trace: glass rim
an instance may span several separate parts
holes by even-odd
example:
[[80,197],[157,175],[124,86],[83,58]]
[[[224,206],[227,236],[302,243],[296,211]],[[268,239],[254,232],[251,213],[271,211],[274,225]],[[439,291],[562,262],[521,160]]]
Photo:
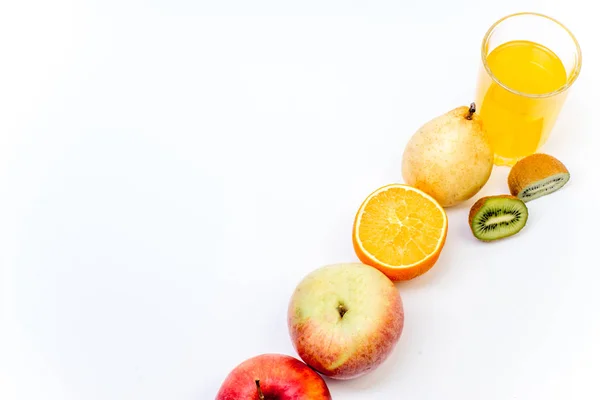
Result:
[[[563,24],[559,21],[549,16],[540,13],[532,12],[521,12],[508,15],[496,21],[487,31],[483,39],[481,47],[481,56],[483,64],[488,74],[494,82],[506,90],[512,93],[523,97],[536,98],[540,98],[551,97],[563,92],[570,88],[577,79],[580,73],[582,62],[582,54],[580,46],[574,34]],[[491,70],[487,61],[487,56],[486,47],[493,32],[501,23],[511,18],[526,15],[543,18],[552,22],[565,31],[569,35],[575,46],[577,55],[576,64],[567,82],[559,88],[551,92],[536,94],[518,91],[500,81]]]

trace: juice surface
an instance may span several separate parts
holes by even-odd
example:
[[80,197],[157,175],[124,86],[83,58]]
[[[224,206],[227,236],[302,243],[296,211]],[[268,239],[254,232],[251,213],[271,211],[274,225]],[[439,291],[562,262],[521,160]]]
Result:
[[513,165],[518,159],[535,152],[545,141],[560,111],[566,92],[551,96],[531,97],[526,95],[537,95],[550,93],[559,89],[567,83],[567,73],[563,64],[559,57],[549,49],[537,43],[526,41],[513,41],[502,44],[487,55],[487,63],[493,74],[501,83],[517,93],[507,90],[492,80],[486,71],[482,71],[478,86],[477,101],[479,105],[479,110],[496,155],[496,164]]

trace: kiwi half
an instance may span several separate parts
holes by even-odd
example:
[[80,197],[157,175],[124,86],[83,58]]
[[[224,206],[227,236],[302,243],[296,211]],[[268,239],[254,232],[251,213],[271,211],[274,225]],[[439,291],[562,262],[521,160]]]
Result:
[[570,178],[569,172],[562,162],[561,162],[554,157],[543,153],[537,153],[524,158],[517,162],[512,168],[509,174],[508,180],[508,184],[511,194],[518,197],[525,202],[533,200],[556,191],[563,187],[567,183]]
[[484,241],[491,241],[511,236],[519,232],[526,224],[528,217],[528,210],[524,202],[517,197],[509,195],[498,195],[480,198],[472,207],[469,216],[469,224],[473,234],[478,239]]

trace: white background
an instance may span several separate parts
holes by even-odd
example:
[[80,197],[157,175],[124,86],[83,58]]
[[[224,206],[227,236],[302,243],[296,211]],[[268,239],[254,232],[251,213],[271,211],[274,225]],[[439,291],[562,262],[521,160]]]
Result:
[[[418,279],[397,285],[405,304],[405,331],[393,354],[378,370],[351,382],[327,382],[335,399],[489,400],[600,399],[600,284],[598,195],[599,99],[598,19],[590,1],[302,1],[87,0],[1,0],[0,5],[0,398],[4,400],[185,400],[213,398],[226,374],[243,359],[265,352],[294,354],[286,324],[286,307],[292,291],[305,274],[325,264],[354,260],[350,232],[355,211],[366,195],[379,186],[400,180],[401,151],[411,134],[427,120],[473,100],[481,40],[488,27],[501,16],[518,11],[543,11],[565,22],[580,39],[584,67],[545,150],[559,158],[571,169],[572,180],[559,192],[530,203],[530,221],[517,237],[488,245],[472,238],[466,220],[471,201],[449,211],[449,240],[436,267]],[[507,168],[497,168],[480,195],[506,193]]]

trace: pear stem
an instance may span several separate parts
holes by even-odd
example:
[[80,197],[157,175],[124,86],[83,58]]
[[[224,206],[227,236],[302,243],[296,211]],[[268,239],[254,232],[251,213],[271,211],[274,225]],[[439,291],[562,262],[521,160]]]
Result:
[[256,379],[258,380],[255,380],[257,390],[259,398],[259,400],[265,400],[265,397],[261,389],[260,384],[260,380]]
[[476,105],[473,101],[473,103],[471,103],[468,112],[469,110],[469,113],[466,117],[467,120],[471,120],[473,115],[476,111]]

